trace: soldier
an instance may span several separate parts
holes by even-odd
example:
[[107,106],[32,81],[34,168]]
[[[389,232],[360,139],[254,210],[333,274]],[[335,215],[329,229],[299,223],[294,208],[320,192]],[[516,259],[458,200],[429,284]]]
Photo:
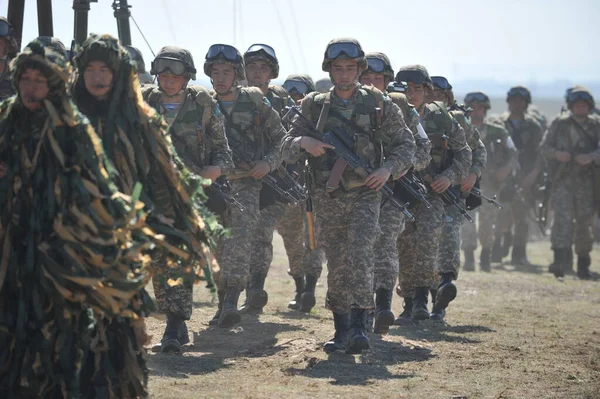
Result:
[[12,83],[9,66],[11,59],[15,57],[19,50],[17,42],[14,36],[14,31],[12,26],[5,17],[0,17],[0,100],[9,97],[15,93]]
[[[390,325],[394,324],[394,316],[391,310],[392,293],[399,272],[398,237],[404,229],[404,215],[400,212],[388,200],[380,210],[379,225],[381,230],[375,245],[374,287],[376,308],[374,313],[369,314],[369,328],[373,325],[371,318],[375,319],[374,333],[387,334]],[[430,162],[431,144],[419,122],[419,115],[403,93],[391,92],[386,95],[399,107],[406,122],[414,137],[417,146],[413,163],[413,171],[423,170]],[[393,82],[395,75],[388,57],[384,53],[375,52],[366,54],[368,68],[361,74],[360,83],[364,85],[372,85],[381,91],[385,93],[389,83]]]
[[[278,226],[278,231],[284,239],[284,244],[289,261],[289,268],[288,272],[294,279],[296,290],[295,296],[288,304],[288,308],[309,313],[316,303],[315,290],[317,282],[321,274],[324,257],[322,248],[318,246],[315,250],[310,249],[308,226],[306,218],[314,215],[306,215],[304,203],[294,206],[289,206]],[[283,85],[297,105],[300,106],[302,98],[316,90],[312,78],[307,75],[289,75]],[[296,168],[302,168],[297,163]],[[304,229],[299,229],[299,226],[304,226]],[[313,232],[316,238],[317,233]]]
[[[503,184],[516,167],[516,149],[507,131],[502,125],[492,123],[484,118],[491,107],[489,97],[483,92],[472,92],[467,94],[464,101],[466,106],[472,109],[470,116],[472,124],[481,133],[481,139],[485,145],[487,153],[487,166],[483,171],[481,177],[481,191],[488,193],[499,193]],[[501,233],[493,228],[498,222],[498,217],[505,212],[495,207],[478,207],[478,237],[481,245],[480,266],[480,271],[490,271],[491,265],[491,253],[495,235]],[[476,247],[477,231],[475,224],[464,223],[462,231],[463,237],[463,243],[462,248],[465,255],[465,260],[473,260],[472,262],[465,261],[464,271],[474,271],[474,252]],[[473,240],[464,238],[467,234],[474,236]]]
[[[224,119],[211,95],[202,87],[189,85],[190,80],[196,80],[196,71],[191,53],[183,48],[172,46],[160,48],[152,64],[150,73],[157,76],[158,86],[146,86],[143,91],[143,99],[164,117],[169,126],[168,132],[176,152],[187,168],[204,178],[213,181],[233,167],[231,156],[224,130]],[[164,264],[159,266],[153,278],[154,293],[158,303],[159,310],[167,315],[167,323],[160,346],[162,352],[179,352],[182,345],[189,342],[185,321],[191,318],[193,307],[193,285],[189,284],[170,285],[169,280],[175,280],[184,273],[182,266],[168,267]]]
[[[139,81],[142,86],[153,84],[153,80],[150,74],[146,71],[144,59],[142,54],[138,48],[129,45],[125,46],[125,47],[129,53],[132,59],[136,62],[138,77]],[[195,80],[195,78],[192,79]]]
[[245,207],[244,211],[234,207],[229,210],[230,236],[223,241],[220,259],[222,269],[217,281],[219,292],[219,309],[211,322],[221,327],[229,327],[239,322],[241,318],[237,305],[240,293],[247,285],[250,265],[248,258],[251,251],[260,216],[259,203],[262,185],[260,180],[281,165],[281,142],[285,133],[278,113],[273,109],[261,90],[254,87],[239,87],[237,83],[245,79],[244,61],[238,50],[229,45],[215,44],[209,48],[204,66],[204,73],[211,78],[215,92],[214,97],[217,101],[220,110],[225,116],[226,132],[236,168],[245,169],[231,176],[231,191],[238,193],[238,200]]
[[68,59],[66,47],[64,45],[61,40],[55,37],[45,36],[41,36],[36,39],[38,40],[44,44],[44,45],[49,47],[60,53],[65,59],[65,60],[69,61]]
[[582,86],[575,86],[567,97],[568,113],[564,113],[554,120],[545,135],[541,145],[541,153],[550,164],[552,184],[552,202],[554,210],[554,221],[552,227],[551,241],[554,254],[554,262],[550,269],[557,278],[562,278],[566,269],[571,267],[568,263],[568,255],[574,243],[577,256],[577,274],[581,279],[590,278],[589,269],[591,262],[590,253],[593,244],[592,229],[598,199],[595,191],[598,187],[598,177],[594,170],[600,162],[600,120],[589,116],[596,104],[590,92]]
[[[428,319],[430,315],[427,308],[429,290],[434,287],[434,272],[444,215],[444,202],[441,195],[453,185],[459,184],[468,173],[472,156],[462,128],[449,113],[443,103],[438,102],[426,103],[425,98],[430,97],[433,90],[432,82],[425,67],[420,65],[410,65],[401,68],[395,78],[398,83],[405,82],[407,86],[407,96],[418,112],[428,136],[432,143],[432,160],[428,167],[421,173],[429,188],[427,197],[432,209],[428,209],[421,203],[410,209],[417,220],[406,226],[398,241],[399,255],[401,262],[399,276],[399,294],[404,297],[404,312],[396,319],[395,324],[403,324],[413,321]],[[456,294],[456,288],[451,279],[454,276],[448,273],[442,281],[445,290],[439,290],[436,297],[434,310],[436,314],[441,313]]]
[[[456,206],[446,205],[444,213],[452,219],[444,222],[442,229],[436,269],[440,277],[440,284],[437,290],[432,290],[432,296],[434,303],[431,318],[435,320],[443,320],[444,311],[443,305],[456,295],[452,281],[457,279],[460,265],[461,232],[461,226],[465,219],[463,215]],[[485,146],[481,140],[479,131],[471,125],[467,110],[456,103],[451,85],[445,77],[433,75],[432,80],[434,89],[433,97],[448,107],[449,113],[460,125],[464,130],[467,143],[471,149],[472,153],[471,166],[467,176],[463,178],[456,190],[462,194],[460,205],[466,209],[465,198],[479,179],[486,165],[487,155]],[[474,258],[465,258],[465,263],[474,264]],[[437,300],[438,294],[442,300]]]
[[[273,256],[273,248],[272,244],[273,234],[277,225],[283,218],[288,206],[282,202],[271,187],[263,185],[261,192],[261,206],[259,223],[253,237],[250,267],[250,278],[247,286],[245,303],[239,308],[242,313],[260,314],[268,299],[268,294],[264,289],[264,285]],[[264,44],[252,44],[244,54],[244,60],[248,85],[258,88],[268,100],[273,108],[281,118],[286,107],[293,106],[294,102],[283,87],[269,84],[271,80],[277,78],[279,74],[279,63],[273,48]],[[288,254],[288,258],[304,252],[303,248],[294,247],[293,239],[286,235],[283,240],[287,248],[294,248]]]
[[[316,184],[314,191],[317,218],[321,227],[320,238],[328,263],[328,288],[326,306],[334,313],[335,337],[324,344],[324,351],[331,352],[345,348],[347,353],[359,353],[369,348],[369,340],[365,334],[368,310],[373,308],[374,246],[378,231],[378,219],[381,203],[380,190],[392,176],[397,177],[411,166],[415,148],[414,139],[402,119],[400,111],[385,95],[375,88],[363,87],[358,83],[359,76],[367,67],[367,61],[358,41],[350,38],[333,39],[326,47],[322,70],[328,72],[334,85],[333,90],[327,93],[311,93],[302,101],[301,112],[307,118],[295,117],[289,134],[284,142],[284,149],[293,162],[305,152],[311,155],[309,160]],[[373,167],[374,172],[367,176],[361,175],[347,166],[343,159],[336,156],[331,146],[305,133],[304,126],[312,122],[318,131],[332,131],[337,128],[347,133],[350,120],[357,126],[349,140],[353,140],[356,153]]]
[[514,231],[511,238],[510,230],[504,237],[505,254],[511,240],[513,245],[512,254],[512,264],[517,265],[525,265],[529,264],[527,257],[526,248],[528,240],[530,207],[533,201],[531,190],[539,174],[541,160],[538,154],[538,149],[543,133],[542,128],[536,119],[526,112],[531,101],[531,92],[526,88],[519,85],[510,89],[507,94],[507,100],[509,111],[501,116],[500,120],[508,131],[517,149],[520,169],[515,177],[515,184],[517,192],[514,199],[510,204],[513,219]]

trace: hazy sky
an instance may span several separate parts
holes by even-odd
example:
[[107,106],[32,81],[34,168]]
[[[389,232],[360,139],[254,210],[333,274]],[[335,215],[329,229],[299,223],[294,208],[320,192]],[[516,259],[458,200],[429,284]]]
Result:
[[[202,75],[202,63],[208,47],[214,43],[235,44],[242,53],[251,43],[262,42],[272,45],[276,50],[281,66],[281,78],[291,73],[308,72],[316,79],[325,75],[320,68],[324,49],[330,39],[341,36],[352,36],[358,38],[365,51],[382,51],[388,54],[395,69],[405,64],[420,63],[426,65],[432,75],[446,75],[451,80],[486,79],[513,82],[532,81],[542,82],[563,79],[579,81],[599,81],[600,49],[598,42],[600,35],[600,0],[508,0],[414,1],[392,0],[369,1],[349,0],[130,0],[132,14],[155,51],[165,45],[175,44],[189,49],[194,56],[198,72]],[[110,0],[100,0],[91,5],[89,32],[118,34]],[[68,46],[73,36],[72,0],[55,0],[54,5],[54,33]],[[23,44],[37,36],[36,0],[27,0]],[[133,44],[142,50],[148,68],[152,57],[151,53],[132,22]],[[0,13],[6,16],[7,0],[1,0]],[[237,10],[237,23],[234,24],[234,2]],[[234,39],[234,25],[237,33]]]

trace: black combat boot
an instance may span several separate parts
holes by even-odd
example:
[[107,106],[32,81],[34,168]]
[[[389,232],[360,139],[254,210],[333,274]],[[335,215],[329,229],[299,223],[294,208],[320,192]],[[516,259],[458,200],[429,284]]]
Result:
[[318,277],[309,275],[306,275],[306,283],[304,291],[301,296],[301,305],[299,310],[305,313],[309,313],[316,304],[316,300],[315,293]]
[[403,300],[403,311],[394,321],[394,325],[407,325],[411,323],[412,321],[412,311],[413,301],[412,297],[404,297]]
[[464,257],[463,270],[466,271],[475,271],[475,265],[474,250],[472,249],[466,249],[462,252],[464,252]]
[[490,272],[491,270],[491,252],[489,248],[482,248],[480,255],[480,271],[486,272]]
[[529,262],[527,258],[526,249],[526,245],[518,245],[520,246],[515,245],[513,248],[512,253],[511,265],[521,266],[525,266],[529,265]]
[[367,350],[370,346],[368,337],[366,335],[366,326],[367,310],[359,308],[351,308],[350,315],[350,327],[347,340],[345,346],[345,352],[348,354],[360,354],[363,350]]
[[429,319],[430,315],[427,308],[428,299],[429,291],[428,287],[416,287],[414,293],[413,299],[412,314],[411,321],[417,321]]
[[457,289],[454,283],[453,284],[454,277],[453,273],[441,273],[441,281],[437,291],[437,296],[430,317],[433,320],[442,321],[445,315],[445,310],[450,302],[456,298],[457,293]]
[[304,277],[294,277],[294,280],[296,288],[296,293],[294,299],[289,302],[288,304],[288,308],[291,309],[295,310],[299,310],[301,305],[301,298],[303,291],[304,293],[305,285],[305,281]]
[[501,263],[504,256],[503,255],[504,250],[502,244],[502,237],[499,236],[495,238],[492,250],[491,257],[491,262],[494,263]]
[[241,321],[241,315],[238,310],[237,307],[240,294],[240,289],[236,287],[229,287],[225,292],[223,303],[220,316],[218,322],[217,326],[223,328],[229,328]]
[[578,254],[577,265],[577,276],[581,279],[590,279],[591,277],[589,270],[589,268],[591,264],[591,259],[589,254]]
[[557,249],[553,249],[554,255],[554,260],[552,264],[550,264],[548,271],[553,274],[557,278],[562,279],[564,276],[564,271],[566,266],[565,264],[567,257],[567,249],[555,248]]
[[251,314],[256,315],[261,314],[268,301],[268,294],[264,289],[266,274],[256,274],[251,275],[246,290],[246,299],[242,306],[239,308],[239,312],[243,314]]
[[212,326],[217,325],[220,317],[223,304],[224,297],[225,295],[225,291],[223,290],[218,290],[218,309],[214,316],[213,317],[209,322],[209,326]]
[[[181,334],[183,330],[187,331],[184,320],[176,316],[169,315],[167,319],[167,324],[163,336],[161,340],[161,348],[160,350],[162,353],[179,352],[181,351],[182,342],[180,342]],[[186,335],[187,338],[187,332]],[[189,343],[189,337],[188,340]]]
[[376,292],[376,299],[375,322],[373,331],[377,334],[386,335],[389,331],[389,327],[394,324],[394,315],[391,310],[392,295],[392,291],[384,288],[379,288]]
[[343,350],[348,336],[348,332],[350,327],[350,319],[348,313],[334,313],[333,314],[335,330],[335,334],[333,338],[325,343],[323,346],[323,350],[327,353],[331,353],[337,350]]
[[510,249],[513,243],[512,242],[513,236],[511,231],[504,233],[503,237],[502,250],[503,258],[507,256],[510,252]]

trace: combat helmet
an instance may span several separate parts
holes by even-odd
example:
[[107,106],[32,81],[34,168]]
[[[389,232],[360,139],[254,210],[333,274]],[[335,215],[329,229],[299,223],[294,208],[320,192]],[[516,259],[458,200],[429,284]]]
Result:
[[[123,47],[125,47],[129,53],[131,58],[137,63],[137,69],[138,73],[144,72],[146,71],[145,64],[142,54],[139,49],[130,45],[127,45]],[[192,63],[192,68],[193,66],[193,61]]]
[[297,74],[293,75],[289,75],[283,84],[283,87],[291,94],[295,91],[299,94],[305,95],[312,92],[316,91],[315,86],[313,80],[309,75],[303,74]]
[[511,98],[517,97],[521,97],[525,100],[527,104],[531,104],[532,100],[531,93],[526,87],[522,86],[514,86],[516,87],[512,87],[507,93],[507,97],[506,99],[507,103]]
[[55,37],[47,36],[41,36],[37,38],[37,40],[42,43],[46,46],[49,47],[58,52],[66,59],[68,58],[67,52],[66,48],[61,40]]
[[434,89],[444,90],[443,91],[447,97],[448,101],[448,105],[451,106],[455,103],[455,98],[453,92],[453,87],[445,77],[441,76],[431,76],[432,86],[433,84]]
[[150,74],[157,75],[167,70],[176,75],[182,75],[186,73],[190,75],[190,79],[195,80],[196,78],[196,71],[191,53],[187,50],[176,46],[166,46],[160,49],[151,65]]
[[333,86],[333,84],[331,81],[331,79],[326,77],[327,78],[322,78],[316,81],[315,84],[315,90],[321,93],[325,93],[329,91]]
[[331,62],[336,59],[341,58],[352,59],[357,60],[360,69],[359,74],[366,70],[368,66],[367,64],[367,60],[360,44],[355,38],[338,38],[329,42],[326,48],[322,65],[322,70],[326,72],[331,72]]
[[411,82],[417,84],[423,84],[431,90],[433,90],[433,83],[426,68],[422,65],[418,64],[411,65],[402,66],[399,71],[396,75],[396,79],[395,79],[397,83],[407,82]]
[[591,93],[586,87],[577,85],[571,88],[568,94],[566,99],[568,108],[570,109],[574,103],[580,100],[587,102],[591,110],[595,108],[595,101]]
[[222,63],[231,65],[234,69],[236,74],[236,80],[239,81],[245,80],[245,65],[243,57],[235,47],[223,44],[214,44],[209,49],[205,57],[204,72],[206,76],[211,77],[211,73],[212,65],[215,64]]
[[389,81],[393,81],[395,76],[394,71],[392,68],[391,63],[388,57],[384,53],[378,52],[372,52],[366,54],[367,64],[367,69],[363,72],[371,71],[377,73],[383,73],[385,78],[389,79]]
[[0,17],[0,38],[5,38],[7,42],[7,48],[6,52],[9,58],[13,58],[19,52],[19,48],[16,40],[14,36],[14,30],[12,26],[6,17]]
[[267,62],[271,68],[271,78],[276,79],[279,75],[279,65],[278,60],[276,56],[275,50],[270,46],[265,44],[252,44],[244,54],[243,58],[246,65],[254,61],[259,60]]
[[465,96],[464,101],[465,105],[471,108],[474,103],[478,103],[482,104],[485,108],[488,111],[491,107],[490,99],[489,98],[485,93],[481,92],[470,92]]

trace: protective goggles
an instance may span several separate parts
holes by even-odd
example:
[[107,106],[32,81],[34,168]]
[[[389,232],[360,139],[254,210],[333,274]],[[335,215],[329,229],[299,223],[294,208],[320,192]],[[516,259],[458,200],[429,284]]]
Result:
[[217,58],[221,56],[230,61],[235,62],[239,61],[240,54],[237,49],[229,45],[215,44],[210,47],[205,57],[207,60]]
[[479,102],[483,103],[489,101],[489,99],[484,93],[478,92],[471,92],[466,95],[464,100],[465,104],[469,104],[473,102]]
[[396,82],[400,83],[401,82],[410,82],[416,84],[424,84],[429,82],[429,80],[422,72],[413,70],[409,70],[407,71],[399,71],[396,76]]
[[367,60],[368,65],[368,69],[376,73],[383,73],[385,70],[386,66],[384,62],[381,59],[368,57]]
[[360,48],[356,44],[349,42],[345,42],[341,43],[335,43],[329,46],[326,51],[326,59],[337,59],[342,53],[351,58],[358,58],[364,56],[364,54]]
[[583,91],[572,91],[567,97],[567,102],[571,104],[579,100],[582,100],[587,102],[590,103],[594,101],[592,96],[588,93]]
[[11,27],[6,21],[0,20],[0,37],[11,36],[12,34],[12,29]]
[[258,53],[262,51],[266,55],[276,60],[276,56],[275,51],[272,47],[265,44],[253,44],[247,50],[245,55],[250,55],[256,53]]
[[178,76],[182,75],[186,72],[186,68],[185,64],[178,60],[171,59],[165,58],[156,58],[152,63],[152,71],[156,74],[160,74],[168,70],[173,74]]
[[292,80],[288,80],[284,82],[283,86],[290,94],[294,91],[300,94],[304,95],[308,93],[309,92],[309,88],[307,84],[301,81]]
[[520,87],[516,87],[510,89],[507,94],[508,97],[513,97],[517,96],[521,97],[525,99],[529,99],[530,98],[530,94],[527,89]]
[[441,76],[432,76],[431,79],[434,87],[439,89],[446,90],[450,90],[453,88],[452,87],[446,78]]

